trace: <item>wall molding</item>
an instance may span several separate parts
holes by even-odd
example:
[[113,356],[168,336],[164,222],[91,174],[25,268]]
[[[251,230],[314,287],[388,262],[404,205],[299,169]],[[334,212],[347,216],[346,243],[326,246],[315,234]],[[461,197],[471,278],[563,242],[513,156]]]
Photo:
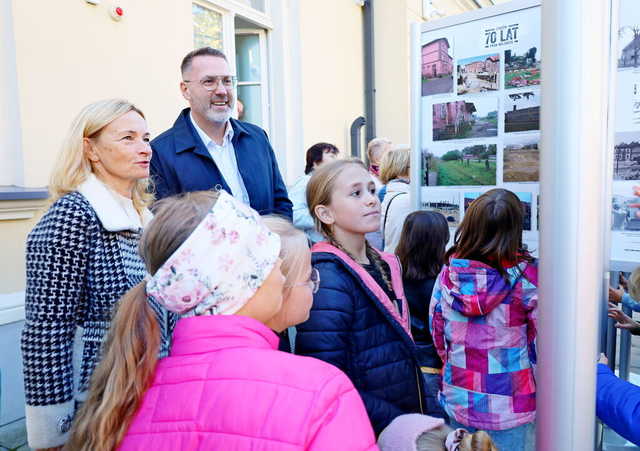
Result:
[[24,320],[25,318],[25,291],[19,291],[21,292],[6,293],[0,294],[0,326]]
[[7,220],[23,220],[32,218],[47,205],[48,200],[46,199],[30,199],[0,200],[0,221]]

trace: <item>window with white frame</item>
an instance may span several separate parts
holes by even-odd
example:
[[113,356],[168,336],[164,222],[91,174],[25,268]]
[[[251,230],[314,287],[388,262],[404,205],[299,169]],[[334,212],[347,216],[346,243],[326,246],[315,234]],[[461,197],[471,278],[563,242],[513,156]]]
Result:
[[210,46],[224,51],[231,65],[236,67],[236,74],[238,79],[237,98],[240,102],[238,106],[238,115],[240,119],[257,125],[269,132],[271,120],[269,102],[268,51],[268,31],[271,27],[271,21],[268,12],[269,0],[199,0],[192,3],[192,10],[194,25],[194,48]]

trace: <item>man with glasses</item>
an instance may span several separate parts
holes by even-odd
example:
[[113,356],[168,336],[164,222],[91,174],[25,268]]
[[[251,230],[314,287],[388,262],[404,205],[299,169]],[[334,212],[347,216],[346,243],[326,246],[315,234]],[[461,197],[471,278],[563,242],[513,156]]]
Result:
[[209,47],[203,47],[186,54],[181,65],[182,80],[180,84],[181,93],[190,106],[181,112],[173,126],[152,141],[153,154],[151,164],[151,173],[158,199],[182,192],[213,189],[224,189],[262,214],[278,214],[292,218],[292,206],[273,151],[264,130],[254,125],[231,118],[236,100],[236,78],[232,73],[224,53]]

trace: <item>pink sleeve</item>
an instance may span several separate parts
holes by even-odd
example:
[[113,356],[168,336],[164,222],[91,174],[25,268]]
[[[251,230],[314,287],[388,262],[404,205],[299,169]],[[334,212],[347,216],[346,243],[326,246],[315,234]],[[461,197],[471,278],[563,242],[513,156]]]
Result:
[[429,322],[429,326],[435,348],[439,356],[443,363],[446,363],[446,354],[444,332],[445,322],[442,313],[442,308],[441,304],[442,292],[440,286],[439,277],[434,287],[432,297],[430,303]]
[[359,451],[378,450],[373,430],[362,400],[360,396],[346,375],[340,373],[329,382],[320,393],[318,401],[315,405],[312,417],[315,424],[311,429],[311,433],[306,450],[323,451],[327,450],[338,451]]

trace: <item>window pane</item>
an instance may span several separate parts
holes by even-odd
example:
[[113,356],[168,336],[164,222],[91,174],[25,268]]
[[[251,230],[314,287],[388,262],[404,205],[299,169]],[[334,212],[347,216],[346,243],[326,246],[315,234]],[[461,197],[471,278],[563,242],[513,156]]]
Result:
[[265,0],[239,0],[243,3],[257,10],[262,12],[266,12],[265,9]]
[[194,25],[194,48],[198,48],[208,46],[221,50],[223,49],[222,14],[212,10],[208,9],[196,4],[192,4],[192,10]]
[[236,35],[236,59],[238,80],[241,82],[253,81],[257,82],[261,81],[261,68],[260,47],[259,36],[256,34],[249,34],[245,35]]
[[262,122],[262,86],[251,85],[247,86],[238,86],[238,98],[243,103],[244,109],[244,113],[241,120],[249,122],[264,128],[265,126]]

